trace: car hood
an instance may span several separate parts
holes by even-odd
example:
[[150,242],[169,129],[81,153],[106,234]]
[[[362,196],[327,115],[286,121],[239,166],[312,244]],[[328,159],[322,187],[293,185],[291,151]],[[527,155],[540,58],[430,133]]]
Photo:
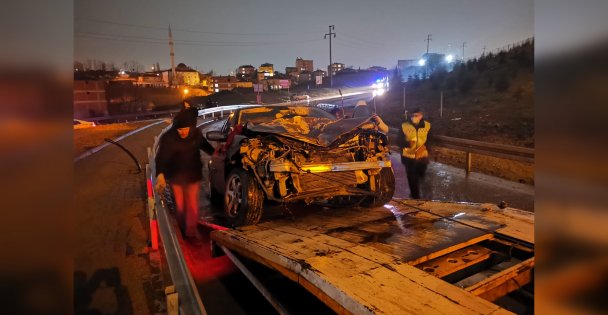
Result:
[[328,119],[322,118],[304,117],[297,116],[287,119],[276,119],[271,122],[258,124],[248,123],[246,127],[247,131],[255,133],[273,134],[294,139],[319,146],[326,147],[339,143],[342,136],[353,133],[358,129],[370,122],[371,118],[358,118],[344,119],[333,121]]

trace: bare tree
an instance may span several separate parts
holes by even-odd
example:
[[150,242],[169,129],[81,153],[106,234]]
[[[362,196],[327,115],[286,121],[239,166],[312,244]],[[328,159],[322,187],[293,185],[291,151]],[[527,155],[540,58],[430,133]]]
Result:
[[85,66],[84,63],[78,61],[74,61],[74,70],[77,71],[83,71],[85,70]]
[[128,63],[127,71],[136,72],[143,72],[144,70],[144,66],[140,63],[138,61],[132,60]]

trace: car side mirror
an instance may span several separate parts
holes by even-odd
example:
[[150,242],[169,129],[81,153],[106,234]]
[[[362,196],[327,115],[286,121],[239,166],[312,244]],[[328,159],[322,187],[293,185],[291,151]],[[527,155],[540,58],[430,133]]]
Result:
[[206,138],[211,141],[218,141],[223,142],[227,140],[227,135],[224,134],[220,131],[210,131],[206,133]]

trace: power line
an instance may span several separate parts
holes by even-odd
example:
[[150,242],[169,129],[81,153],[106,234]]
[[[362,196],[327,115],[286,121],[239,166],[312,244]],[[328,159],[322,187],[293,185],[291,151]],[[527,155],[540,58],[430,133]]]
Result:
[[[215,32],[195,30],[190,29],[176,28],[171,28],[175,31],[193,33],[207,34],[212,35],[223,35],[246,36],[284,36],[308,34],[313,34],[316,32],[307,32],[285,33],[275,33],[271,32],[253,33],[244,33],[222,32]],[[76,18],[77,21],[91,22],[95,23],[113,25],[130,27],[146,29],[150,29],[162,31],[166,31],[165,27],[160,27],[147,25],[135,24],[119,22],[107,21],[95,19],[81,18]]]
[[[173,40],[177,44],[184,45],[207,46],[256,46],[273,45],[294,44],[306,42],[322,41],[318,39],[310,39],[308,40],[295,40],[285,41],[263,42],[247,42],[233,41],[229,42],[223,41],[187,40]],[[122,35],[102,33],[86,32],[76,32],[75,36],[82,37],[105,40],[126,41],[142,42],[147,43],[166,43],[166,39],[158,37],[136,36]]]
[[355,41],[368,45],[378,46],[382,46],[389,45],[386,43],[379,43],[361,39],[357,37],[350,35],[346,33],[341,33],[342,35],[353,41]]
[[342,38],[336,38],[335,41],[335,43],[341,45],[353,48],[362,49],[372,49],[377,48],[377,47],[359,43]]

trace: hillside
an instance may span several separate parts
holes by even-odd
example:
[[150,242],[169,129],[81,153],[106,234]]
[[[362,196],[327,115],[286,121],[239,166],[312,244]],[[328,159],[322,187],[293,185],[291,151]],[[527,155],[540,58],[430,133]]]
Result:
[[[495,54],[489,54],[479,59],[471,60],[464,64],[457,65],[452,72],[437,71],[427,79],[416,79],[403,83],[393,84],[389,92],[377,100],[378,112],[390,126],[398,127],[403,117],[404,89],[406,108],[410,110],[419,107],[424,111],[426,117],[433,125],[433,133],[438,134],[490,142],[530,147],[534,147],[534,42],[528,42],[520,46]],[[440,117],[440,96],[443,91],[443,117]]]

